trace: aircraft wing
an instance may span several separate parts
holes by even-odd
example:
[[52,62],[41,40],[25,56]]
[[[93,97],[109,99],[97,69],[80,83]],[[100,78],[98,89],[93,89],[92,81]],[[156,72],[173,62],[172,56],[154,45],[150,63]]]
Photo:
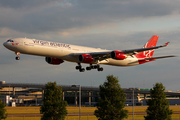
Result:
[[[111,54],[112,50],[111,51],[101,52],[94,52],[80,53],[75,53],[71,54],[75,57],[78,57],[79,55],[86,54],[93,56],[93,58],[96,60],[100,60],[98,61],[104,60],[110,58],[111,58]],[[137,52],[141,52],[149,50],[157,49],[163,47],[165,47],[170,43],[168,42],[163,45],[152,47],[144,48],[136,49],[126,50],[122,50],[120,51],[127,55],[133,55],[139,53]],[[153,58],[156,59],[161,59],[159,58]],[[150,59],[152,59],[151,57]]]
[[144,48],[136,49],[126,50],[122,50],[122,52],[128,55],[131,55],[136,54],[136,53],[145,51],[150,50],[157,49],[163,47],[165,47],[170,43],[168,42],[163,45],[152,47]]

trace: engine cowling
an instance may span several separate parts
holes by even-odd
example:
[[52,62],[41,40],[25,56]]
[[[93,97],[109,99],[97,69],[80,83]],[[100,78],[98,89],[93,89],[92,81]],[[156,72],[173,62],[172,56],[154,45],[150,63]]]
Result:
[[94,59],[91,55],[87,54],[83,54],[79,56],[79,61],[81,62],[88,63],[92,63]]
[[58,65],[64,62],[63,60],[58,58],[46,57],[45,60],[47,63],[55,65]]
[[111,54],[111,58],[121,60],[125,60],[123,59],[127,58],[127,55],[124,53],[120,51],[112,51]]

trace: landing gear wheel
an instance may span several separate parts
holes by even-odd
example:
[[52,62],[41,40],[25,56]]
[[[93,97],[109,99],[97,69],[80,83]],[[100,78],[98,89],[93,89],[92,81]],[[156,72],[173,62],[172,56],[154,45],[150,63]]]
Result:
[[90,67],[91,69],[95,69],[95,66],[91,65]]
[[97,65],[96,66],[95,64],[94,69],[97,69]]
[[86,67],[86,70],[91,70],[93,68],[89,67]]
[[81,72],[84,72],[86,70],[83,68],[78,70]]
[[95,65],[94,67],[95,69],[99,69],[100,67],[100,65]]
[[103,71],[103,68],[101,67],[102,68],[98,68],[98,71]]
[[76,70],[80,69],[80,66],[76,66]]
[[18,56],[14,59],[19,60],[20,60],[20,57]]

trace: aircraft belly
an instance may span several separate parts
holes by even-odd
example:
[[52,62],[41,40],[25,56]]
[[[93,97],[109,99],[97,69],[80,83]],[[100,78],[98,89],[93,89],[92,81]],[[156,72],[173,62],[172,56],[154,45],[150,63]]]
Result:
[[102,63],[105,64],[116,66],[129,66],[138,65],[139,63],[137,58],[127,58],[123,60],[118,60],[110,58],[110,59],[107,60],[110,62],[106,63]]
[[75,57],[71,55],[68,55],[72,53],[69,49],[63,49],[48,47],[43,46],[39,46],[29,45],[27,44],[23,46],[18,46],[18,47],[13,49],[13,51],[22,53],[23,54],[36,55],[38,56],[51,57],[59,58],[67,61],[74,62],[79,62],[78,58]]

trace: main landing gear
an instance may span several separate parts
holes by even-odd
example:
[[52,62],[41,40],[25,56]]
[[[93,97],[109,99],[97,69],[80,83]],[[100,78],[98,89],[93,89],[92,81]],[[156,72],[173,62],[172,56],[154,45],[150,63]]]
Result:
[[76,65],[76,70],[80,70],[78,71],[83,72],[85,71],[84,67],[83,69],[80,63],[79,62],[77,67]]
[[[103,70],[102,66],[101,68],[99,64],[95,65],[90,64],[90,66],[85,68],[87,69],[85,70],[90,71],[92,69],[97,69],[99,71],[103,71]],[[77,67],[76,65],[76,69],[80,71],[80,72],[84,72],[85,71],[84,67],[83,69],[80,63],[79,62]]]
[[20,60],[20,56],[19,58],[20,53],[19,52],[15,52],[16,56],[17,55],[15,58],[16,60]]

